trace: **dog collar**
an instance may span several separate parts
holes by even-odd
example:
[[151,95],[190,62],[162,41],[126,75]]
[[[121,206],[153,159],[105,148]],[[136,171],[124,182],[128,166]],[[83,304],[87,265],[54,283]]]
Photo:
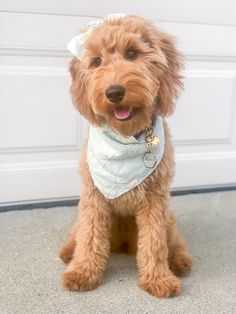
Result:
[[76,36],[68,43],[67,48],[71,53],[71,54],[79,59],[81,59],[83,54],[85,42],[87,38],[92,31],[93,30],[101,25],[107,20],[115,20],[121,18],[125,16],[125,14],[119,13],[117,14],[113,14],[109,15],[103,19],[101,20],[97,20],[90,22],[87,26],[87,30],[84,32]]
[[164,146],[165,142],[163,124],[162,120],[159,116],[155,121],[155,124],[152,129],[148,129],[137,137],[125,137],[113,131],[107,127],[96,127],[90,126],[89,132],[87,160],[90,172],[95,185],[104,196],[109,199],[113,199],[131,190],[145,180],[158,166],[164,154]]

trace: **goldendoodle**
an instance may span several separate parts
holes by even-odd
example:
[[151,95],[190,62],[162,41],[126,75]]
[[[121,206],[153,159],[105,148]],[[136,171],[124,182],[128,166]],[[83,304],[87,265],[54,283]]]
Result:
[[101,283],[110,251],[128,253],[137,253],[137,263],[139,275],[139,287],[158,297],[168,297],[181,293],[181,281],[176,277],[189,271],[193,265],[183,239],[176,225],[175,217],[170,210],[170,186],[174,173],[174,155],[169,131],[165,117],[173,113],[176,101],[182,86],[181,71],[183,67],[182,57],[176,47],[173,37],[159,30],[150,22],[141,17],[116,15],[89,24],[87,30],[73,39],[68,46],[74,57],[70,64],[72,83],[71,92],[74,105],[90,123],[88,139],[84,146],[81,159],[81,173],[83,180],[83,188],[81,192],[79,206],[79,218],[73,227],[66,242],[61,249],[60,256],[68,265],[63,275],[63,286],[71,290],[80,291],[94,289]]

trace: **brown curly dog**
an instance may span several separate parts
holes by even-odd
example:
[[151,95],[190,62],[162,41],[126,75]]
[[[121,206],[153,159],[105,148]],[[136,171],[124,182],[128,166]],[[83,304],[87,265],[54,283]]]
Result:
[[165,138],[164,154],[158,166],[138,185],[119,196],[112,199],[105,197],[96,186],[92,178],[87,159],[87,143],[85,144],[81,159],[81,172],[84,182],[79,204],[79,219],[72,228],[67,241],[63,246],[60,253],[61,259],[68,264],[63,276],[63,286],[68,289],[82,291],[96,288],[101,284],[110,251],[128,253],[137,253],[137,261],[139,276],[139,286],[151,294],[160,298],[178,295],[181,291],[181,281],[176,277],[189,271],[192,266],[192,261],[188,254],[185,243],[176,225],[175,217],[170,210],[170,186],[174,172],[174,155],[170,135],[165,117],[169,115],[174,111],[176,99],[182,86],[182,56],[176,49],[174,39],[169,35],[160,31],[151,23],[142,18],[134,16],[127,16],[114,19],[105,19],[101,24],[90,31],[84,43],[84,52],[81,58],[73,58],[70,65],[70,71],[72,78],[71,92],[74,104],[81,114],[96,128],[104,125],[123,137],[137,137],[143,134],[158,116],[162,118]]

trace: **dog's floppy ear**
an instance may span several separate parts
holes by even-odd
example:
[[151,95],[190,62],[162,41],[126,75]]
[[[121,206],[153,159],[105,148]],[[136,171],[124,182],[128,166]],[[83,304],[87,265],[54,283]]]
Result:
[[72,83],[70,91],[72,96],[72,100],[74,105],[79,112],[88,120],[92,123],[96,123],[96,119],[89,102],[88,91],[88,82],[86,76],[86,72],[82,70],[82,68],[80,60],[76,58],[73,58],[70,63],[69,66],[69,71],[71,75],[72,79]]
[[79,69],[79,60],[76,58],[74,58],[70,61],[69,66],[69,71],[71,75],[72,80],[74,81],[76,77],[76,74]]
[[174,111],[175,107],[175,103],[179,95],[180,90],[183,88],[183,76],[181,75],[181,71],[183,68],[183,57],[181,53],[177,50],[175,41],[174,37],[162,32],[157,31],[157,40],[154,44],[162,51],[166,59],[166,64],[163,69],[158,75],[158,79],[160,84],[160,87],[156,101],[157,109],[157,114],[163,116],[168,116]]

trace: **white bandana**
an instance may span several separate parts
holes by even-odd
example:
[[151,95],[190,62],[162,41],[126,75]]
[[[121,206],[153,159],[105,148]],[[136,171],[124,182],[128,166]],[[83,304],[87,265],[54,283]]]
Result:
[[132,136],[128,137],[124,137],[117,133],[106,127],[103,128],[90,126],[88,144],[88,152],[87,159],[92,178],[96,186],[103,195],[109,199],[113,199],[129,191],[138,185],[154,171],[162,159],[164,152],[164,146],[165,142],[162,118],[158,117],[155,123],[154,130],[154,135],[158,136],[160,140],[159,146],[151,147],[147,147],[147,144],[145,140],[145,134],[143,133],[137,138]]

